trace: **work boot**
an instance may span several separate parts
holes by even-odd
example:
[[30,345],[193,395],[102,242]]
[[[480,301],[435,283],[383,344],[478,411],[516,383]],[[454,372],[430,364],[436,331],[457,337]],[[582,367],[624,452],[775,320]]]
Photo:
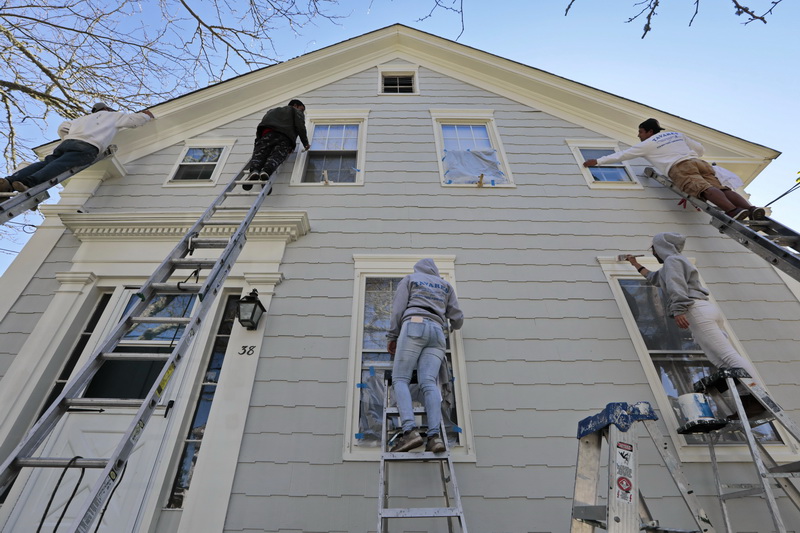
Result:
[[0,179],[0,193],[7,192],[11,192],[12,190],[12,185],[7,179],[3,178],[4,179]]
[[20,192],[24,192],[28,190],[29,188],[28,186],[19,181],[16,181],[11,183],[12,186],[15,191]]
[[394,446],[389,450],[392,452],[404,452],[415,448],[423,444],[423,439],[416,428],[415,428],[403,433],[399,438],[398,438]]
[[439,435],[428,436],[426,447],[427,452],[439,453],[444,452],[446,448],[442,440]]

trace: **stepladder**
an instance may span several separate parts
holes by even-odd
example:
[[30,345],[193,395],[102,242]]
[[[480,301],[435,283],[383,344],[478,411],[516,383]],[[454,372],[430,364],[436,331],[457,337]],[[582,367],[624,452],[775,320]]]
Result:
[[110,145],[104,152],[100,153],[96,159],[88,165],[72,168],[54,177],[34,186],[23,192],[0,193],[0,223],[5,223],[30,210],[35,210],[41,203],[50,198],[49,189],[61,183],[81,171],[113,156],[117,149],[117,145]]
[[[423,447],[405,452],[390,452],[395,440],[401,433],[398,410],[391,394],[391,371],[383,373],[385,390],[383,412],[383,428],[381,432],[381,453],[379,466],[378,519],[377,533],[385,533],[407,531],[439,531],[451,533],[468,533],[451,453],[451,444],[447,436],[444,418],[440,426],[440,434],[446,450],[438,453],[423,451]],[[425,421],[425,408],[414,406],[414,416]],[[419,424],[420,431],[424,432],[426,425]],[[406,502],[405,506],[400,506],[395,502]],[[390,487],[390,471],[393,482]],[[436,485],[440,487],[437,492]]]
[[[243,169],[228,184],[135,293],[121,319],[93,349],[83,365],[75,369],[61,391],[0,466],[0,493],[4,492],[22,472],[62,470],[76,471],[93,470],[93,475],[87,472],[85,482],[82,473],[72,495],[69,488],[59,488],[55,482],[36,489],[53,492],[53,508],[48,504],[39,523],[42,530],[59,532],[121,531],[119,523],[103,519],[108,502],[123,478],[128,462],[147,430],[153,414],[163,401],[172,379],[190,354],[192,345],[247,240],[247,231],[272,187],[272,177],[250,193],[239,192],[238,187],[245,183]],[[61,449],[50,442],[64,434],[59,430],[73,414],[88,417],[98,415],[106,410],[116,410],[129,416],[128,428],[119,432],[118,442],[103,456],[92,455],[93,448],[88,441],[85,450],[71,449],[69,456],[48,456],[43,450]],[[101,397],[85,394],[97,372],[106,364],[129,361],[152,363],[154,378],[151,386],[142,396],[134,399]],[[124,343],[134,331],[160,329],[172,337],[168,345],[155,348],[143,347],[134,351]],[[180,312],[160,313],[166,302],[174,301],[177,295],[184,304]],[[12,505],[24,507],[23,498],[18,498]]]
[[[621,402],[608,404],[599,414],[586,418],[579,423],[578,434],[579,442],[571,526],[571,533],[593,533],[597,527],[613,533],[635,533],[639,531],[716,533],[713,526],[698,501],[674,454],[670,450],[669,443],[655,423],[659,419],[648,402],[629,404]],[[636,428],[640,425],[644,426],[659,452],[697,527],[695,530],[673,529],[663,526],[653,516],[640,490],[638,473],[639,449]],[[601,465],[603,440],[607,441],[608,454],[606,491],[603,495],[606,501],[606,505],[600,504]]]
[[[735,532],[735,519],[729,502],[740,498],[759,497],[763,500],[770,518],[772,529],[765,522],[763,530],[784,533],[796,530],[800,509],[800,493],[794,480],[800,476],[800,461],[783,464],[779,464],[770,448],[774,449],[775,442],[763,443],[761,439],[792,438],[800,443],[800,428],[756,381],[743,368],[724,369],[694,383],[695,391],[705,394],[717,408],[717,418],[707,423],[686,423],[678,429],[678,433],[706,433],[715,483],[727,532]],[[749,450],[754,469],[753,476],[748,480],[732,480],[728,475],[723,482],[722,469],[717,454],[717,448],[724,437],[729,443],[731,436],[746,444]],[[778,489],[787,497],[783,514],[778,499]],[[765,424],[773,426],[768,432],[759,432],[758,428],[766,428]],[[783,517],[787,510],[793,514],[790,520]],[[749,481],[746,483],[733,483],[733,481]],[[775,430],[781,428],[783,435]]]

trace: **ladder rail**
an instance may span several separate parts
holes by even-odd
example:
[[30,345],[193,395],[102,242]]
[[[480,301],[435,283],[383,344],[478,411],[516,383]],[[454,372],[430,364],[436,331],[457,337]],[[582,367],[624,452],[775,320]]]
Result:
[[[800,253],[791,251],[788,247],[782,246],[771,240],[752,228],[749,224],[745,224],[726,215],[722,211],[703,200],[688,195],[679,189],[666,177],[657,173],[653,168],[649,167],[644,170],[645,176],[655,180],[694,206],[712,216],[710,223],[721,232],[732,238],[741,245],[757,254],[769,263],[800,282]],[[795,241],[794,249],[797,250],[800,237],[797,232],[768,217],[761,221],[753,221],[751,226],[759,228],[776,236],[790,237]]]

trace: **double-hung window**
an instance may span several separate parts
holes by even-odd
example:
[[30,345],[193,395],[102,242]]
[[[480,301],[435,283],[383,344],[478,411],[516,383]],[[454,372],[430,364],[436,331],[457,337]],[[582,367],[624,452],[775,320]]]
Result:
[[513,186],[513,179],[506,163],[507,159],[500,141],[491,110],[454,110],[450,109],[436,110],[430,110],[433,121],[435,138],[442,184],[448,186],[483,186],[487,187],[504,186]]
[[297,157],[291,180],[292,184],[326,185],[339,184],[347,184],[354,185],[363,183],[365,155],[365,142],[368,111],[362,110],[338,110],[330,112],[321,110],[306,114],[311,124],[309,131],[310,141],[310,149]]
[[[349,381],[350,387],[344,457],[353,460],[377,460],[381,438],[385,393],[384,374],[392,369],[393,359],[386,349],[392,302],[397,285],[404,276],[413,271],[413,265],[421,258],[402,256],[359,255],[354,257],[356,268],[352,336],[352,349]],[[450,332],[446,354],[448,369],[453,379],[443,390],[442,414],[449,441],[456,457],[474,458],[466,385],[460,377],[464,376],[463,346],[459,332]],[[452,256],[433,256],[443,277],[453,284],[454,260]],[[411,384],[412,399],[421,403],[421,392],[416,384]]]
[[583,164],[586,160],[599,158],[619,151],[619,145],[613,141],[598,139],[567,139],[566,142],[570,149],[588,186],[592,188],[641,189],[642,187],[634,178],[634,174],[626,162],[614,163],[591,167],[584,167]]
[[235,140],[229,139],[200,139],[188,141],[182,150],[176,164],[169,174],[166,185],[194,186],[201,185],[214,185],[219,177]]

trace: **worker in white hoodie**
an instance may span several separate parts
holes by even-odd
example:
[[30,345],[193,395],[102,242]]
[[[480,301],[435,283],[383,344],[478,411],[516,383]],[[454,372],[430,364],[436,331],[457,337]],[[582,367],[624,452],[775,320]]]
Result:
[[25,191],[29,188],[49,180],[73,168],[89,165],[110,145],[114,137],[120,129],[138,127],[153,119],[153,114],[148,110],[137,113],[129,113],[117,112],[103,103],[98,103],[93,106],[91,114],[69,121],[62,122],[57,131],[62,141],[44,160],[27,166],[4,179],[0,179],[0,192]]
[[664,131],[656,119],[650,118],[640,124],[637,136],[641,142],[627,149],[595,159],[589,159],[582,163],[584,167],[610,164],[641,157],[647,159],[659,173],[668,177],[683,193],[711,202],[735,220],[753,219],[762,219],[766,216],[764,208],[752,206],[746,199],[720,182],[711,164],[699,158],[704,154],[704,147],[698,142],[678,132]]

